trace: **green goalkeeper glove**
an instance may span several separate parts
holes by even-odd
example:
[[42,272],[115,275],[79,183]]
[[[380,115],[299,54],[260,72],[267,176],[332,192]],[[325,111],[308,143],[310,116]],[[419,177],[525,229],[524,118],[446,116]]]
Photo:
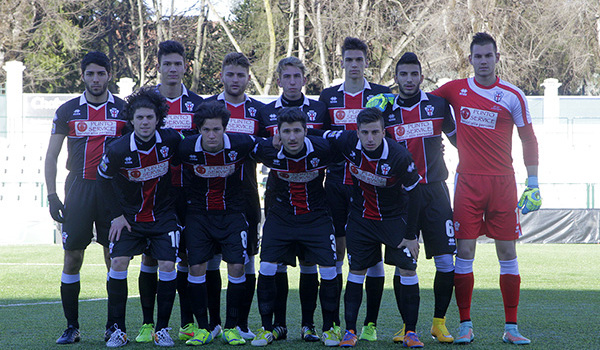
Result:
[[385,111],[387,103],[392,104],[393,104],[395,98],[394,94],[388,93],[383,93],[372,97],[372,98],[368,100],[366,107],[367,108],[376,108],[380,110],[381,112]]
[[518,208],[522,208],[522,214],[526,214],[532,211],[538,210],[541,206],[542,200],[538,186],[538,181],[537,176],[530,176],[525,183],[527,187],[521,197],[518,203]]

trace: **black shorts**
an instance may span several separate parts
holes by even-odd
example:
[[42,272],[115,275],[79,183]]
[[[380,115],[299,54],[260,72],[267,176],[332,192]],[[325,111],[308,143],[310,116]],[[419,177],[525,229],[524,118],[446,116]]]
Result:
[[416,270],[416,261],[405,248],[400,249],[396,248],[402,242],[406,228],[406,222],[402,217],[379,221],[362,218],[360,214],[356,214],[351,212],[348,219],[348,223],[346,229],[346,243],[348,254],[348,259],[350,270],[361,271],[378,264],[382,259],[381,244],[384,244],[386,249],[384,263],[396,266],[406,270]]
[[117,257],[126,256],[130,257],[144,253],[151,255],[154,259],[163,261],[176,261],[180,237],[179,227],[174,215],[165,219],[154,222],[130,222],[132,230],[131,232],[126,228],[123,229],[119,240],[110,244],[110,253],[112,258]]
[[96,229],[96,241],[105,247],[109,247],[108,234],[110,227],[110,213],[99,194],[99,187],[96,180],[91,180],[83,179],[70,173],[67,177],[65,185],[65,208],[64,212],[65,216],[65,221],[62,225],[62,234],[63,248],[66,250],[83,250],[90,244],[94,236],[94,224]]
[[426,258],[430,259],[434,256],[446,254],[454,254],[456,250],[456,243],[454,235],[453,220],[453,214],[451,206],[447,187],[445,181],[441,181],[428,184],[420,184],[422,197],[420,212],[419,225],[425,248]]
[[223,260],[228,263],[237,264],[245,264],[249,258],[246,251],[247,245],[248,225],[243,213],[201,213],[188,211],[186,215],[186,222],[184,233],[186,241],[189,266],[196,265],[204,263],[211,259],[218,251],[222,254]]
[[262,219],[261,214],[261,207],[258,193],[256,190],[246,189],[244,191],[244,195],[246,199],[246,209],[245,214],[248,225],[247,248],[247,252],[249,256],[252,256],[258,254],[259,240],[259,236],[258,229]]
[[332,181],[326,181],[325,186],[326,198],[327,202],[333,222],[336,237],[342,237],[346,236],[346,225],[349,211],[352,188],[350,185],[344,185],[344,184]]
[[300,215],[285,215],[276,210],[271,210],[264,224],[260,255],[261,261],[281,263],[292,266],[296,266],[296,255],[300,256],[306,265],[335,266],[336,262],[336,254],[335,237],[331,219],[325,211],[313,212]]

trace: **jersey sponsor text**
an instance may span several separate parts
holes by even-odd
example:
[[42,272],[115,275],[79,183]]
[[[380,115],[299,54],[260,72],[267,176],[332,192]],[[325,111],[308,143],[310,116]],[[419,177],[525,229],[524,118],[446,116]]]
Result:
[[147,181],[158,178],[168,173],[169,167],[169,161],[163,161],[163,162],[149,166],[141,168],[133,169],[127,169],[127,176],[129,181],[136,182],[140,182]]
[[236,167],[235,169],[235,164],[224,165],[218,166],[211,166],[196,164],[194,167],[194,172],[196,176],[204,178],[224,178],[229,176],[235,173]]
[[117,132],[117,121],[74,121],[74,129],[75,135],[79,137],[94,136],[116,136]]
[[425,121],[400,125],[394,127],[394,136],[397,141],[401,141],[414,138],[433,136],[435,132],[433,122],[429,120],[430,121]]
[[467,107],[461,107],[460,113],[461,119],[461,123],[467,125],[474,127],[489,129],[495,129],[498,116],[498,113],[490,111],[478,109]]
[[164,119],[165,123],[164,128],[171,128],[177,130],[187,130],[192,128],[192,115],[186,114],[169,114]]

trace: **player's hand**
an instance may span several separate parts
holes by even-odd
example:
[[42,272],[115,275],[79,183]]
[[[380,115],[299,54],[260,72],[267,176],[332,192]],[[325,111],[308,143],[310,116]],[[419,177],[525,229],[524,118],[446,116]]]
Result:
[[395,96],[393,94],[389,93],[383,93],[375,96],[368,100],[366,107],[367,108],[376,108],[383,112],[386,108],[387,103],[392,104],[394,103]]
[[536,211],[540,208],[542,204],[542,200],[539,189],[537,177],[532,176],[527,179],[526,183],[527,187],[521,197],[518,203],[518,208],[522,208],[522,214],[526,214],[532,211]]
[[275,149],[280,150],[282,146],[282,144],[281,139],[279,134],[275,134],[272,139],[272,144]]
[[417,261],[418,257],[420,247],[417,239],[410,240],[406,239],[403,239],[397,248],[406,247],[409,251],[412,257]]
[[123,228],[127,228],[131,233],[131,227],[127,220],[125,219],[124,215],[121,215],[111,221],[111,226],[109,232],[109,241],[112,242],[117,241],[120,239],[121,233]]
[[64,223],[64,206],[63,204],[56,193],[48,194],[49,209],[51,217],[56,221],[60,223]]

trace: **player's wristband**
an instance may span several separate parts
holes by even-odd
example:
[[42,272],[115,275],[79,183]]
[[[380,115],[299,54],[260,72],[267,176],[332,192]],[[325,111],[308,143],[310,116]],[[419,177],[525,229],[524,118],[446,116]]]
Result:
[[527,187],[532,188],[537,188],[539,187],[538,178],[537,176],[530,176],[527,178],[526,185]]

